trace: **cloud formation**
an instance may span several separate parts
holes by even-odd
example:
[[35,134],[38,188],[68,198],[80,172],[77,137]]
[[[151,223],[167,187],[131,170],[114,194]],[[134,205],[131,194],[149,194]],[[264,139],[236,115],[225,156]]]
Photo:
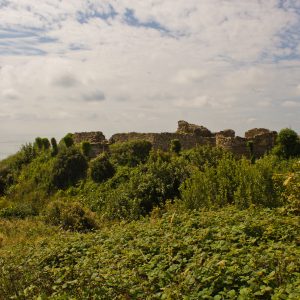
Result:
[[247,1],[231,0],[191,0],[183,1],[163,0],[159,1],[117,0],[62,1],[56,0],[7,0],[0,3],[0,120],[7,125],[0,128],[0,137],[16,133],[60,136],[69,131],[90,130],[103,130],[107,136],[117,131],[156,131],[175,130],[176,120],[183,119],[205,125],[213,130],[232,127],[242,134],[249,126],[266,127],[276,130],[286,126],[291,126],[300,132],[299,112],[300,82],[300,2],[292,0]]

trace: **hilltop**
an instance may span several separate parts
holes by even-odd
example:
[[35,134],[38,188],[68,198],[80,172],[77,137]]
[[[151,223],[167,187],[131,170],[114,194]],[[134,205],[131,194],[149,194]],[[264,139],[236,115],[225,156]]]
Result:
[[[25,145],[15,154],[0,163],[0,299],[104,299],[299,299],[299,262],[300,168],[300,142],[297,133],[290,129],[284,129],[277,133],[264,129],[249,130],[244,138],[236,137],[232,129],[213,134],[206,128],[181,121],[176,133],[151,134],[135,133],[113,135],[108,142],[101,132],[68,134],[60,141],[37,137],[33,143]],[[235,144],[246,144],[247,154],[224,146]],[[260,141],[273,141],[268,150],[260,151]],[[95,145],[103,145],[101,153],[93,152]],[[202,145],[200,141],[216,141],[206,144]],[[223,145],[217,144],[217,140],[226,141]]]

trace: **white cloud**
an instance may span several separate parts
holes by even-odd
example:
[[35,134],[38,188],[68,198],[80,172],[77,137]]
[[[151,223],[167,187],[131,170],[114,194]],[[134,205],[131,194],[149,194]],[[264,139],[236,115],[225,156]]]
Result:
[[282,104],[283,107],[290,108],[295,108],[300,107],[300,101],[293,101],[287,100],[289,101],[284,101]]
[[[293,122],[281,111],[294,111],[298,104],[300,71],[299,47],[300,35],[296,30],[300,24],[300,14],[293,8],[298,3],[290,0],[284,2],[285,9],[280,8],[277,0],[261,1],[188,0],[184,1],[164,0],[139,1],[135,0],[72,1],[46,0],[9,0],[7,5],[0,8],[0,119],[5,118],[6,126],[0,129],[4,133],[20,130],[34,133],[38,130],[51,130],[52,134],[62,134],[67,131],[90,130],[103,130],[108,136],[116,131],[139,130],[158,131],[176,127],[176,119],[187,119],[192,122],[201,123],[212,129],[220,129],[224,126],[245,130],[249,124],[244,120],[254,119],[251,124],[255,125],[258,120],[265,120],[263,126],[278,129],[288,121]],[[129,16],[128,9],[132,10]]]

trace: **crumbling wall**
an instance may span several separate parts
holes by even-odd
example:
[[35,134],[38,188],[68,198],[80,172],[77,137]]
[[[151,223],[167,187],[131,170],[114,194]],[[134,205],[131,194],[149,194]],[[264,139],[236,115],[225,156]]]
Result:
[[213,135],[213,133],[205,127],[203,126],[192,124],[189,123],[183,120],[179,120],[181,121],[178,121],[178,127],[176,133],[181,134],[190,134],[199,136],[204,137],[212,137]]
[[195,135],[189,134],[169,133],[165,133],[155,134],[154,137],[153,148],[156,149],[161,149],[165,151],[169,149],[171,141],[175,139],[178,139],[181,145],[182,149],[183,150],[187,150],[197,146],[198,145],[207,145],[216,146],[215,139],[214,137],[203,137]]
[[222,131],[216,133],[215,135],[218,135],[226,137],[230,137],[234,138],[235,136],[235,131],[231,129],[226,129]]
[[154,142],[154,135],[157,135],[154,133],[143,133],[131,132],[129,133],[118,133],[113,135],[109,140],[109,142],[110,144],[115,143],[126,142],[132,140],[144,140],[148,141],[152,143]]
[[215,146],[215,137],[203,137],[196,135],[190,134],[170,133],[166,132],[162,133],[140,133],[132,132],[130,133],[123,133],[114,135],[110,138],[109,143],[126,142],[132,140],[145,140],[151,142],[153,146],[153,149],[160,149],[165,151],[169,150],[171,141],[177,139],[180,141],[182,149],[185,150],[190,149],[198,145],[208,145]]
[[277,132],[262,128],[255,128],[250,130],[245,133],[245,137],[236,137],[234,130],[228,129],[215,133],[213,133],[205,127],[189,123],[182,120],[178,122],[178,127],[176,133],[163,132],[165,133],[139,133],[135,132],[114,134],[107,142],[103,133],[99,131],[95,132],[83,132],[74,134],[74,139],[75,143],[79,143],[83,141],[88,141],[92,144],[91,156],[94,157],[105,151],[109,151],[109,144],[126,142],[133,140],[145,140],[151,142],[154,149],[169,150],[171,141],[177,138],[180,142],[183,150],[190,149],[198,145],[207,145],[221,147],[231,152],[240,157],[242,156],[251,157],[250,149],[247,144],[247,143],[251,141],[253,146],[253,155],[257,158],[262,156],[274,147],[277,134]]
[[271,131],[267,129],[263,128],[255,128],[251,129],[245,132],[245,138],[249,139],[253,139],[255,137],[259,135],[263,135],[267,133],[271,133]]
[[270,133],[266,133],[255,136],[251,139],[253,143],[253,155],[257,158],[261,157],[268,152],[274,147],[276,139],[277,134],[274,132],[268,132]]
[[94,132],[77,132],[73,134],[73,139],[75,143],[80,143],[84,141],[86,141],[92,143],[101,143],[106,141],[104,134],[100,131],[96,131]]
[[228,137],[221,135],[217,135],[216,138],[216,146],[227,150],[230,151],[239,157],[246,156],[246,157],[250,157],[250,152],[248,147],[247,146],[247,140],[246,138],[238,137]]

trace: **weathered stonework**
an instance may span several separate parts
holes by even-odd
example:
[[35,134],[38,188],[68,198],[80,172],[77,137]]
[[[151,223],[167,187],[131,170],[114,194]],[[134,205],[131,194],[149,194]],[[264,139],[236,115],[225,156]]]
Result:
[[191,134],[204,137],[211,137],[213,136],[212,132],[203,126],[195,125],[196,124],[191,124],[183,120],[179,120],[181,121],[178,121],[178,128],[176,132],[176,133],[181,134]]
[[[262,156],[274,147],[277,132],[262,128],[255,128],[250,130],[245,133],[245,137],[241,137],[235,136],[234,130],[228,129],[215,133],[213,133],[205,127],[189,123],[182,120],[178,122],[178,127],[176,133],[163,132],[165,133],[139,133],[135,132],[125,133],[119,133],[115,134],[107,141],[102,132],[83,132],[74,134],[74,141],[77,143],[84,141],[90,142],[92,147],[91,153],[91,157],[94,157],[105,151],[109,151],[109,145],[115,143],[121,143],[134,140],[145,140],[151,142],[154,149],[160,149],[165,151],[169,149],[172,140],[177,139],[180,141],[183,150],[190,149],[199,145],[209,145],[215,147],[220,147],[232,152],[240,157],[243,156],[249,157],[253,155],[257,158]],[[254,153],[250,153],[249,142],[251,142]]]
[[97,132],[77,132],[73,134],[73,139],[75,143],[80,143],[84,141],[86,141],[92,143],[101,143],[106,141],[104,134],[100,131],[95,131]]
[[247,140],[246,138],[238,137],[233,137],[223,136],[219,134],[216,137],[216,147],[220,147],[232,152],[238,156],[241,157],[243,156],[250,157],[250,152],[248,147],[247,146]]
[[90,143],[91,147],[90,153],[89,154],[90,158],[93,158],[104,152],[106,152],[109,150],[109,146],[107,141],[103,133],[99,131],[95,131],[97,132],[78,132],[73,134],[73,139],[75,143],[80,143],[85,141]]

